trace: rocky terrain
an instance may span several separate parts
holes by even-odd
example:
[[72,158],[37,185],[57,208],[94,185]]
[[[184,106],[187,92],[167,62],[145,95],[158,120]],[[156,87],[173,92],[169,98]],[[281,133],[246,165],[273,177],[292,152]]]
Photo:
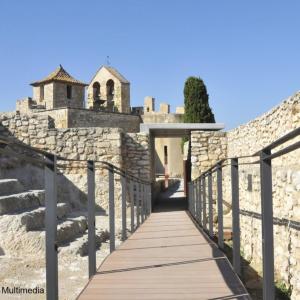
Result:
[[[45,211],[43,190],[25,190],[21,183],[15,179],[1,179],[0,184],[0,287],[42,288],[45,290],[45,226],[44,221]],[[82,210],[74,210],[69,203],[58,203],[57,210],[58,220],[57,233],[59,249],[58,259],[59,263],[59,291],[60,299],[70,300],[75,299],[87,282],[88,278],[87,212]],[[96,217],[97,267],[109,253],[109,247],[108,216],[103,214]],[[1,295],[1,299],[45,299],[45,294],[29,295]],[[116,245],[120,244],[120,232],[121,220],[117,219],[116,224],[117,239]]]

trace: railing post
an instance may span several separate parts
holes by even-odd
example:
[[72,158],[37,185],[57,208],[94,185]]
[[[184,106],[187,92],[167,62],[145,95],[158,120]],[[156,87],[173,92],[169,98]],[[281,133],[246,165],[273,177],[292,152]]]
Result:
[[143,223],[145,219],[145,210],[144,195],[145,197],[144,189],[144,185],[142,182],[140,186],[141,188],[141,223]]
[[202,188],[201,190],[202,183],[202,177],[199,177],[198,183],[199,195],[199,224],[200,226],[204,225],[202,223]]
[[238,164],[238,160],[237,158],[233,158],[232,160],[231,158],[231,181],[232,203],[232,231],[233,238],[232,236],[233,242],[233,266],[234,270],[237,274],[241,275],[240,251],[240,218],[239,213],[240,215],[239,208],[239,177]]
[[203,195],[202,193],[203,197],[203,227],[206,231],[207,227],[207,215],[206,202],[207,204],[206,199],[206,178],[207,177],[203,176],[202,181]]
[[126,211],[126,179],[125,175],[123,176],[121,176],[121,186],[122,190],[121,194],[122,208],[122,240],[124,241],[127,237],[127,228]]
[[110,166],[109,169],[109,222],[110,242],[110,252],[113,252],[115,249],[115,216],[114,197],[114,171],[112,166]]
[[208,191],[209,209],[209,234],[212,238],[213,236],[213,210],[212,187],[212,175],[211,171],[208,175]]
[[132,180],[130,180],[130,208],[131,224],[131,235],[134,231],[134,181]]
[[224,248],[223,229],[223,198],[222,179],[222,165],[219,163],[217,167],[217,193],[218,217],[218,244],[220,248]]
[[147,212],[147,218],[148,218],[151,212],[151,199],[150,188],[150,184],[148,184],[145,186],[146,190],[146,205],[147,209],[146,214]]
[[191,195],[192,203],[192,214],[195,219],[195,198],[194,187],[194,183],[192,180],[191,184],[191,188],[192,194],[191,192],[192,197]]
[[199,202],[198,195],[198,185],[197,180],[196,178],[194,182],[195,196],[195,216],[196,222],[198,222],[199,212],[199,205],[198,200]]
[[271,159],[267,157],[271,154],[271,150],[263,150],[260,155],[261,193],[262,226],[262,240],[263,262],[263,300],[272,300],[275,298],[274,291],[274,248],[273,225],[273,210],[272,187],[272,170]]
[[45,210],[46,250],[46,296],[47,300],[58,300],[58,273],[57,242],[57,190],[56,161],[57,159],[55,155],[50,155],[46,157],[46,163],[44,172],[45,188]]
[[190,182],[187,183],[188,191],[188,211],[191,212],[191,186]]
[[140,223],[140,184],[141,183],[137,182],[136,189],[136,214],[137,224],[137,228],[139,227]]
[[189,210],[192,216],[193,216],[193,192],[192,194],[193,189],[192,182],[190,182],[188,183],[189,193]]
[[96,272],[96,255],[95,232],[95,165],[93,161],[89,160],[87,162],[87,170],[88,192],[88,252],[89,278],[91,278]]
[[151,183],[149,183],[149,188],[148,186],[149,192],[149,216],[152,212],[152,194]]

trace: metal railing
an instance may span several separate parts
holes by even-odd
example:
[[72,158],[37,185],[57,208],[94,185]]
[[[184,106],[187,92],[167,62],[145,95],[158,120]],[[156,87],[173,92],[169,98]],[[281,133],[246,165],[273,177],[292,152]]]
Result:
[[[96,273],[96,248],[95,215],[95,186],[96,188],[95,173],[96,165],[100,164],[102,168],[108,170],[109,196],[109,214],[110,252],[115,251],[115,199],[114,195],[115,185],[115,174],[119,175],[121,179],[121,208],[122,230],[122,240],[127,239],[127,207],[126,203],[130,201],[130,228],[131,234],[135,230],[145,221],[152,211],[151,190],[151,183],[140,179],[108,162],[93,160],[77,160],[69,159],[14,141],[9,140],[5,137],[0,137],[0,154],[7,155],[27,162],[36,164],[44,168],[45,196],[45,218],[46,252],[46,296],[47,300],[54,300],[58,299],[58,254],[57,231],[57,173],[58,161],[71,162],[83,162],[87,169],[87,183],[88,237],[88,268],[89,278]],[[127,201],[127,187],[129,187],[129,201]],[[21,153],[13,150],[17,148],[26,153]],[[135,205],[136,207],[136,217],[135,214]]]
[[[274,265],[274,246],[273,223],[273,208],[272,185],[272,159],[282,156],[300,148],[300,140],[275,152],[271,153],[275,148],[295,138],[300,135],[300,128],[297,128],[252,155],[229,158],[221,160],[214,165],[188,184],[188,188],[189,212],[196,222],[213,238],[213,210],[212,187],[212,175],[216,172],[217,182],[217,200],[218,232],[218,244],[219,248],[224,249],[223,226],[223,205],[229,206],[230,204],[224,203],[223,196],[223,186],[222,182],[223,178],[222,169],[226,166],[230,166],[231,172],[231,186],[232,230],[233,252],[233,267],[235,272],[241,276],[240,243],[240,219],[239,174],[239,166],[244,165],[259,164],[260,168],[261,209],[262,229],[262,249],[263,277],[263,300],[275,300]],[[238,163],[240,159],[254,158],[259,157],[256,161]],[[208,186],[207,189],[208,195],[206,195],[206,181]],[[207,218],[207,202],[208,204],[208,221]]]

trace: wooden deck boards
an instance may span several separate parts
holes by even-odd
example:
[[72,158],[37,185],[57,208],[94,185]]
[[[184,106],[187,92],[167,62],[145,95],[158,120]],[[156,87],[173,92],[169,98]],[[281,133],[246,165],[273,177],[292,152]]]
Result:
[[220,250],[198,230],[188,215],[185,211],[152,213],[141,227],[114,252],[108,256],[89,283],[77,299],[84,300],[90,300],[94,299],[113,300],[133,299],[143,300],[159,299],[163,300],[208,299],[212,300],[225,299],[250,299],[245,289],[233,271],[228,261]]

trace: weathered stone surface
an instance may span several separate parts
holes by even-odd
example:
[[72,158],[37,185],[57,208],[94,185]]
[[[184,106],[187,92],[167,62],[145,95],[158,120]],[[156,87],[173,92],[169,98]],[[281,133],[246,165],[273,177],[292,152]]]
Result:
[[[300,126],[300,93],[297,93],[270,111],[259,117],[226,133],[214,132],[193,132],[191,142],[192,164],[192,174],[194,178],[210,167],[220,159],[228,157],[235,157],[253,154],[277,139]],[[239,165],[240,205],[241,248],[245,258],[250,261],[252,267],[261,274],[262,257],[261,222],[261,201],[260,172],[259,165]],[[272,160],[273,194],[273,210],[274,218],[282,220],[300,221],[300,168],[299,159],[300,149]],[[300,256],[300,235],[298,230],[289,226],[288,223],[281,225],[274,223],[274,232],[275,277],[278,281],[283,282],[293,290],[291,299],[295,300],[300,297],[300,287],[297,279],[300,275]],[[230,167],[223,167],[223,198],[226,202],[231,203],[231,190]],[[213,199],[216,200],[216,179],[213,175]],[[258,158],[250,159],[240,159],[240,163],[254,161]],[[277,149],[283,148],[292,142],[290,141]],[[256,282],[250,282],[246,285],[254,286]],[[199,151],[204,149],[208,151],[205,154]],[[214,203],[214,214],[216,214],[216,208]],[[231,222],[231,211],[228,216]],[[242,210],[249,213],[244,215]]]

